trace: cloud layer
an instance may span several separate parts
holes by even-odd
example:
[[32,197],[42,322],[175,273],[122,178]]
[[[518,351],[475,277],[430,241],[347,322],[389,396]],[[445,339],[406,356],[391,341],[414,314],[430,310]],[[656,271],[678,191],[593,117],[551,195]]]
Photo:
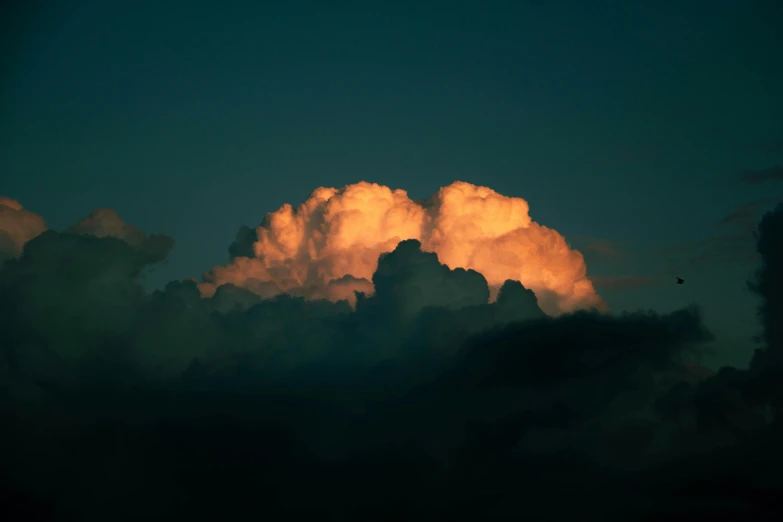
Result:
[[354,300],[354,292],[372,293],[373,287],[370,282],[380,254],[392,251],[401,240],[418,239],[424,250],[437,253],[441,262],[450,267],[476,270],[486,278],[494,295],[506,280],[516,280],[535,292],[543,309],[550,314],[593,308],[607,310],[587,276],[584,260],[579,252],[571,249],[559,233],[531,220],[526,200],[501,195],[488,188],[459,181],[443,188],[425,202],[414,202],[403,190],[362,182],[341,189],[321,188],[314,190],[307,200],[295,208],[288,204],[269,214],[255,231],[244,227],[230,249],[233,259],[229,265],[216,267],[206,274],[200,288],[204,295],[212,295],[216,287],[228,283],[246,288],[263,297],[270,297],[283,292],[314,298]]
[[[553,317],[545,314],[535,293],[517,280],[502,283],[495,301],[488,303],[491,283],[481,271],[449,267],[418,238],[396,242],[389,252],[380,254],[368,280],[375,292],[349,304],[282,294],[264,300],[252,290],[225,283],[204,299],[195,281],[176,281],[148,295],[137,279],[143,268],[163,259],[174,242],[165,236],[147,236],[108,211],[98,211],[65,232],[45,231],[27,242],[21,255],[5,261],[0,272],[0,406],[4,421],[0,437],[0,508],[29,520],[140,520],[293,519],[297,516],[330,520],[671,520],[704,516],[755,519],[772,512],[782,487],[775,474],[782,462],[780,343],[783,206],[761,220],[758,248],[762,263],[753,285],[761,297],[762,343],[748,372],[726,367],[713,375],[692,361],[711,336],[694,306],[666,314],[651,312],[617,315],[582,310]],[[244,249],[241,236],[231,250]]]

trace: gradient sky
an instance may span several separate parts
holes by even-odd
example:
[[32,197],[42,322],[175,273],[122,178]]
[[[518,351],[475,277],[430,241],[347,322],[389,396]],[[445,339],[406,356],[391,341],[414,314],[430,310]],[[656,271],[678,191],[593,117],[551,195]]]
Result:
[[[98,207],[113,207],[130,224],[172,236],[178,241],[167,265],[151,278],[151,284],[197,275],[227,259],[227,247],[241,224],[254,225],[284,202],[299,203],[317,186],[339,186],[363,180],[405,189],[419,199],[458,179],[528,200],[532,219],[559,231],[585,254],[589,274],[604,277],[598,289],[615,311],[647,308],[668,311],[696,301],[705,311],[707,323],[719,336],[717,362],[741,365],[749,356],[757,326],[745,281],[756,264],[744,216],[756,215],[781,193],[780,180],[751,184],[737,176],[743,171],[771,169],[783,161],[783,12],[774,0],[447,2],[273,2],[137,1],[18,2],[0,16],[3,52],[0,73],[0,192],[45,217],[50,227],[62,229]],[[733,240],[731,229],[717,223],[739,209],[733,221],[745,236]],[[687,278],[684,286],[673,285],[674,274]]]

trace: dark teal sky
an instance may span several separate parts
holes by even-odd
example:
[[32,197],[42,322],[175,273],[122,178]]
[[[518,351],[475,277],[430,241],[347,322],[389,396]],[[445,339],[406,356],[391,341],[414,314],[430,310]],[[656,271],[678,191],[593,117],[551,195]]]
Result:
[[[28,2],[3,14],[0,107],[0,191],[44,216],[51,227],[64,228],[98,207],[112,207],[132,225],[174,236],[178,245],[155,281],[194,276],[227,259],[227,247],[241,224],[254,225],[284,202],[298,203],[318,185],[339,186],[365,179],[405,190],[420,198],[457,179],[488,186],[504,194],[526,198],[534,220],[556,229],[586,254],[589,273],[610,278],[601,292],[615,310],[649,308],[665,311],[696,301],[720,339],[721,362],[741,362],[750,354],[747,338],[755,332],[753,301],[744,284],[755,263],[747,233],[736,240],[716,223],[743,204],[781,195],[780,183],[743,184],[735,178],[744,169],[768,169],[783,162],[783,11],[774,0],[475,2],[272,2],[134,1]],[[684,286],[670,284],[675,273],[688,279]],[[756,215],[769,202],[752,206]]]

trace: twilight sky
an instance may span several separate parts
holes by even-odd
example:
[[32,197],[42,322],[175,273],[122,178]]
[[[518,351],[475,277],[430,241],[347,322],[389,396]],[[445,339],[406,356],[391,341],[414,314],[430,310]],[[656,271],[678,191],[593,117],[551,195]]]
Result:
[[[707,326],[717,334],[715,364],[744,364],[751,355],[749,337],[759,330],[745,280],[758,263],[749,226],[780,197],[783,156],[783,36],[779,29],[782,12],[773,0],[477,2],[260,2],[118,1],[26,2],[3,13],[0,109],[0,192],[43,216],[51,228],[65,229],[95,208],[109,207],[143,230],[174,236],[176,243],[167,263],[148,279],[151,285],[198,275],[228,260],[227,248],[241,225],[258,226],[265,214],[285,203],[300,204],[316,186],[338,187],[364,180],[407,190],[411,198],[424,198],[456,180],[489,187],[502,194],[526,199],[532,219],[556,230],[585,255],[588,273],[613,311],[653,308],[663,313],[695,302],[703,308]],[[675,274],[687,279],[684,286],[673,285]]]
[[783,189],[783,11],[778,0],[283,1],[20,0],[0,10],[0,446],[0,520],[154,521],[158,520],[553,521],[783,520]]

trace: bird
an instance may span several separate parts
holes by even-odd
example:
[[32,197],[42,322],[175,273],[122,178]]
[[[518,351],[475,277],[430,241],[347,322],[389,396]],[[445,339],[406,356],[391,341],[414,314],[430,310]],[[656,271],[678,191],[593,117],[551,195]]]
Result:
[[684,282],[685,281],[681,278],[679,277],[675,278],[677,279],[677,284],[683,284]]

